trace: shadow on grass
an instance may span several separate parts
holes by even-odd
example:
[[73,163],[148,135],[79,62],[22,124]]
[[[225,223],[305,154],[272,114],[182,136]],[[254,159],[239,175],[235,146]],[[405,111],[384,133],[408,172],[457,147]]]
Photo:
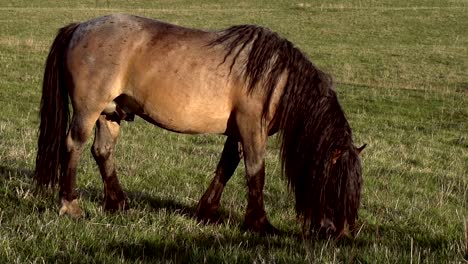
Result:
[[[453,254],[448,249],[453,242],[443,236],[434,236],[427,234],[418,236],[418,230],[410,230],[396,226],[375,226],[371,228],[380,229],[384,232],[399,233],[402,238],[396,239],[383,238],[375,240],[371,235],[356,239],[338,242],[312,239],[306,241],[297,235],[267,236],[260,236],[253,234],[238,232],[215,234],[183,234],[171,235],[169,238],[146,236],[135,241],[127,240],[119,240],[110,242],[106,245],[106,249],[110,254],[119,256],[130,262],[145,262],[149,263],[158,262],[191,263],[206,262],[210,263],[253,262],[254,258],[259,257],[267,262],[282,262],[279,258],[286,258],[282,261],[305,262],[306,253],[309,260],[322,255],[326,251],[325,256],[340,252],[336,257],[339,262],[357,263],[374,263],[381,260],[380,257],[370,254],[376,243],[382,243],[401,258],[410,260],[411,256],[409,249],[411,247],[408,236],[415,238],[413,244],[415,252],[425,252],[428,261],[435,261],[439,259],[453,258]],[[276,255],[279,251],[287,255]],[[372,255],[377,259],[369,259]],[[271,256],[271,260],[265,259]],[[339,251],[334,250],[339,247]]]
[[[12,177],[24,180],[31,180],[34,174],[34,171],[31,170],[26,168],[15,168],[11,166],[5,165],[0,165],[0,181],[6,181],[11,179]],[[6,161],[1,160],[2,163],[6,164],[11,163]]]
[[[126,192],[130,202],[130,208],[137,210],[145,210],[149,209],[152,211],[166,210],[170,213],[174,213],[186,217],[190,218],[194,216],[196,205],[189,205],[175,201],[175,200],[160,197],[143,192],[135,191]],[[29,191],[38,195],[32,180],[35,171],[24,168],[17,168],[7,165],[0,165],[0,185],[5,186],[5,182],[15,183],[26,183],[26,185],[21,188],[29,188]],[[88,200],[102,205],[103,195],[103,189],[92,187],[85,187],[78,189],[82,199]],[[219,221],[215,224],[222,224],[227,219],[235,224],[240,224],[244,218],[220,208],[219,213]],[[45,196],[50,196],[55,202],[55,194],[49,192]],[[2,161],[2,163],[6,164],[15,163],[11,161]]]
[[[13,166],[17,166],[22,163],[17,161],[15,165],[8,165],[15,163],[10,160],[0,160],[0,163],[4,163],[0,167],[0,197],[2,209],[8,213],[22,214],[24,213],[29,214],[32,212],[41,214],[40,213],[44,212],[47,207],[52,205],[51,199],[42,199],[48,196],[38,191],[33,183],[33,179],[34,171],[27,168],[27,166],[16,168]],[[26,197],[35,197],[33,200]],[[40,197],[39,199],[35,198]]]
[[[132,210],[138,210],[143,211],[147,210],[157,212],[155,211],[165,210],[171,214],[177,214],[187,218],[194,218],[196,207],[196,205],[191,205],[175,201],[176,200],[160,197],[154,194],[149,194],[144,192],[134,191],[125,191],[130,203],[129,205]],[[80,188],[81,198],[100,204],[102,207],[104,193],[103,189],[100,189],[92,187],[87,187],[85,188]],[[227,220],[235,225],[242,225],[243,217],[223,209],[222,206],[218,211],[218,221],[210,224],[218,225],[223,223]]]
[[286,249],[289,251],[297,251],[299,254],[303,252],[299,241],[288,239],[286,240],[281,237],[276,236],[268,237],[259,236],[251,234],[234,232],[236,234],[198,234],[194,236],[186,234],[179,234],[168,239],[147,237],[137,242],[115,241],[108,244],[106,249],[109,251],[109,254],[118,255],[131,262],[135,261],[140,262],[164,262],[171,261],[177,263],[199,263],[206,262],[211,263],[252,262],[252,257],[259,255],[274,255],[267,253],[271,250]]
[[[137,210],[150,209],[156,211],[163,209],[173,212],[178,212],[182,215],[188,215],[194,212],[194,207],[168,199],[158,197],[148,194],[144,192],[132,191],[125,191],[130,203],[130,208]],[[78,188],[82,199],[88,200],[92,202],[98,203],[102,206],[104,194],[104,190],[99,188],[91,187]]]

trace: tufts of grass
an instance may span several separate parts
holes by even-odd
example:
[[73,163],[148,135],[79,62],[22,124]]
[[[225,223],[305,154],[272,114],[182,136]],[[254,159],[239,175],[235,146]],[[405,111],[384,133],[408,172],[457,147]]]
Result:
[[[336,1],[224,1],[129,1],[97,0],[67,1],[50,0],[28,1],[0,1],[0,177],[0,263],[48,262],[154,262],[271,263],[465,263],[468,259],[468,122],[468,35],[468,7],[465,1],[378,1],[368,0]],[[197,203],[212,178],[225,138],[213,135],[189,136],[164,131],[138,119],[132,123],[123,123],[117,149],[118,175],[129,197],[132,209],[127,213],[109,214],[102,212],[103,189],[98,170],[89,152],[83,155],[79,168],[79,192],[87,217],[77,220],[57,216],[57,194],[37,194],[31,180],[35,162],[39,104],[44,60],[56,30],[67,23],[116,12],[132,13],[191,27],[217,29],[236,24],[254,23],[269,27],[286,37],[307,53],[316,64],[333,74],[339,98],[351,123],[357,144],[368,143],[363,157],[364,183],[358,235],[352,240],[343,242],[302,239],[300,224],[295,220],[294,195],[289,193],[286,182],[281,175],[277,139],[272,136],[267,154],[267,174],[265,192],[266,209],[273,224],[285,233],[280,236],[262,237],[241,231],[246,202],[246,189],[242,162],[223,194],[221,213],[223,223],[216,225],[200,225],[191,217]]]

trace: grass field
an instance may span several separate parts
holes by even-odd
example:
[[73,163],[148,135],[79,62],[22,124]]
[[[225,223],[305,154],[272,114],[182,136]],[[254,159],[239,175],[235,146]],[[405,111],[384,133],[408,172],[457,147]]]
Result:
[[[253,1],[111,0],[63,1],[58,0],[0,0],[0,263],[55,262],[91,263],[114,262],[290,263],[468,263],[468,0],[394,0],[275,1],[257,0]],[[211,135],[189,136],[164,131],[141,120],[123,124],[117,150],[118,168],[122,185],[129,195],[132,210],[119,214],[106,214],[101,209],[103,194],[99,172],[89,151],[84,154],[79,169],[79,193],[88,217],[77,220],[59,216],[55,195],[35,196],[31,178],[35,163],[39,104],[44,60],[57,29],[68,23],[116,12],[132,13],[191,27],[218,29],[235,24],[259,24],[269,27],[289,39],[309,55],[314,62],[334,76],[339,97],[353,128],[357,144],[368,143],[363,159],[364,177],[363,197],[359,222],[360,230],[354,240],[345,243],[301,239],[301,226],[295,219],[293,195],[288,192],[286,181],[281,175],[277,141],[272,137],[267,155],[266,206],[271,221],[285,235],[261,237],[241,230],[246,203],[246,189],[242,163],[227,187],[222,200],[223,225],[200,225],[191,217],[198,200],[210,182],[224,142],[224,137]]]

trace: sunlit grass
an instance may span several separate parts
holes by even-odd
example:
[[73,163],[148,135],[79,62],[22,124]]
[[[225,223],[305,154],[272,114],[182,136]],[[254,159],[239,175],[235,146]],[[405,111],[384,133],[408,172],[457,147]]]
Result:
[[[51,0],[29,1],[0,1],[0,195],[0,263],[50,262],[197,262],[230,263],[242,262],[327,263],[345,262],[372,263],[465,263],[468,252],[467,224],[468,218],[468,59],[468,4],[464,1],[375,1],[371,0],[337,1],[187,1],[119,1],[109,0],[67,1]],[[87,217],[79,220],[58,217],[56,195],[36,195],[30,178],[35,162],[39,104],[43,67],[48,48],[57,29],[65,24],[115,12],[133,13],[191,27],[217,29],[235,24],[259,24],[269,27],[290,39],[309,55],[318,66],[333,74],[340,100],[353,127],[357,144],[368,143],[363,158],[364,177],[363,196],[359,222],[360,230],[354,240],[346,243],[302,239],[300,225],[295,219],[293,195],[288,192],[286,181],[282,178],[275,136],[269,142],[265,199],[268,214],[273,224],[286,233],[282,236],[262,237],[241,231],[246,202],[246,190],[242,162],[223,194],[221,213],[224,221],[221,225],[200,225],[191,216],[197,203],[212,178],[225,138],[213,135],[189,136],[164,131],[141,120],[123,124],[117,148],[118,173],[123,186],[129,196],[132,208],[129,212],[111,215],[103,212],[101,207],[103,192],[99,173],[89,151],[85,151],[79,169],[79,192]]]

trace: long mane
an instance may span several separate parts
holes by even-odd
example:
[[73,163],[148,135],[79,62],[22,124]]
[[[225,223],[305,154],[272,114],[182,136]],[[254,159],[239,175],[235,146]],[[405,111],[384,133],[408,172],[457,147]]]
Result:
[[[346,223],[353,227],[356,218],[360,200],[361,180],[361,165],[356,149],[353,144],[351,129],[334,91],[331,77],[319,69],[297,48],[290,42],[268,29],[252,25],[240,25],[218,32],[218,37],[209,45],[224,45],[226,51],[224,62],[231,58],[231,71],[235,68],[241,69],[250,93],[260,88],[264,92],[265,98],[263,109],[263,116],[267,116],[273,92],[277,87],[281,77],[286,74],[287,78],[281,98],[274,118],[280,128],[282,169],[291,187],[295,192],[297,214],[303,216],[304,225],[310,225],[311,229],[318,227],[324,216],[333,221],[338,233]],[[341,158],[332,166],[333,155],[337,150],[342,152]]]

